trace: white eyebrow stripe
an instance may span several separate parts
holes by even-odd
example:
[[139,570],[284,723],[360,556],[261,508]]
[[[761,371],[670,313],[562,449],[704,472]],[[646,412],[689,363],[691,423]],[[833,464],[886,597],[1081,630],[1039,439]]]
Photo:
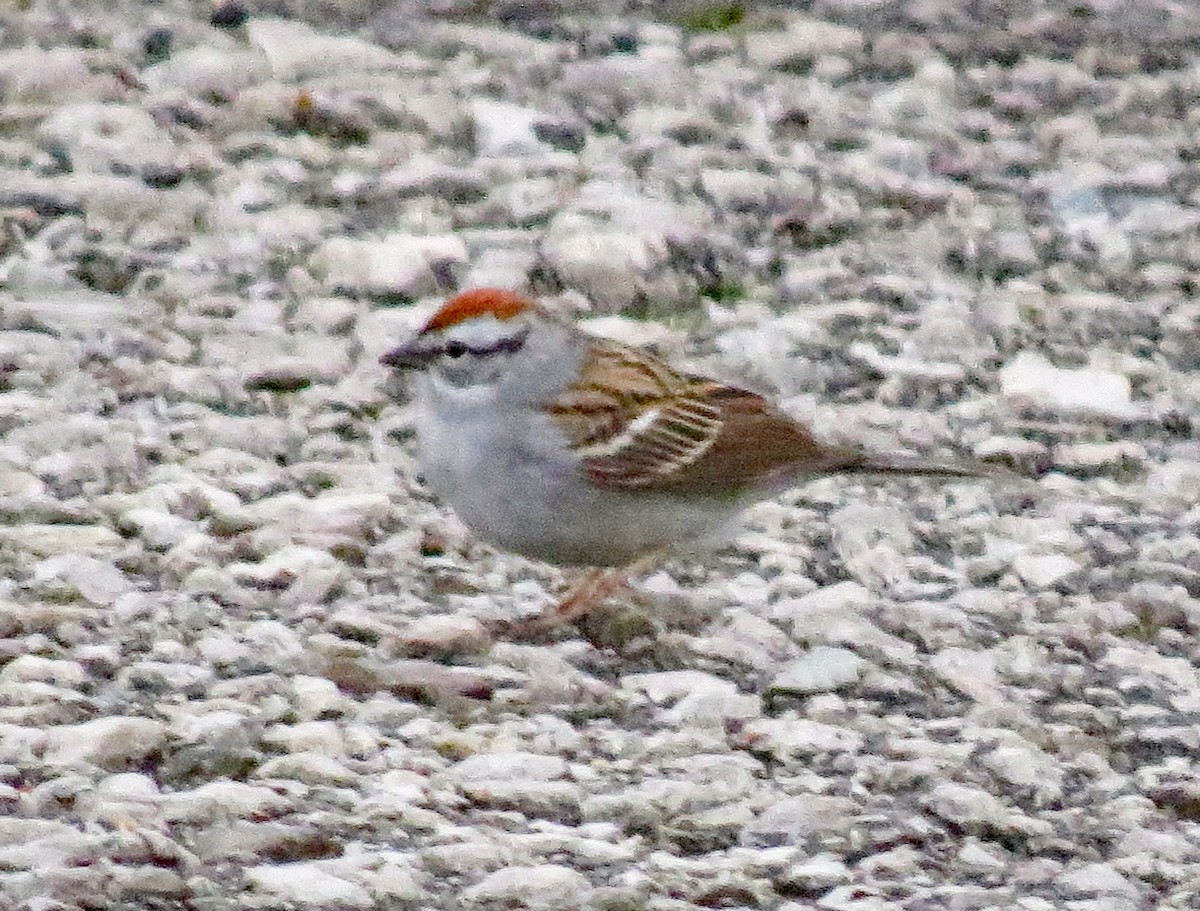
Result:
[[508,339],[528,331],[528,323],[524,320],[513,319],[501,321],[490,314],[484,317],[471,319],[427,334],[443,347],[451,341],[457,341],[476,351],[489,350]]
[[530,331],[526,328],[516,333],[498,338],[492,345],[479,347],[467,345],[467,350],[472,356],[483,357],[498,353],[513,354],[520,350],[524,345]]

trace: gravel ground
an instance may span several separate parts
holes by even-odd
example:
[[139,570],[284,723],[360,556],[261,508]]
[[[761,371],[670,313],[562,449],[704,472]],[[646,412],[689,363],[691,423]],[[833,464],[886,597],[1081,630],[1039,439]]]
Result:
[[[9,0],[0,13],[0,910],[473,908],[1133,911],[1200,908],[1200,53],[1200,5],[1165,1],[816,0],[805,4],[274,0],[257,5]],[[828,436],[1012,464],[1029,480],[951,484],[818,481],[749,513],[744,534],[703,564],[666,565],[586,623],[543,642],[488,641],[480,621],[539,611],[564,581],[554,571],[482,548],[418,486],[411,454],[412,410],[375,361],[455,286],[527,287],[612,333],[770,392]]]

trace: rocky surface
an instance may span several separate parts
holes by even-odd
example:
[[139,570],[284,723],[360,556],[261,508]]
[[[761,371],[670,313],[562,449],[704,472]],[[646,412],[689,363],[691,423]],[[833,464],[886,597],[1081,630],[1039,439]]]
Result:
[[[504,2],[26,3],[0,8],[0,909],[550,908],[1119,911],[1200,906],[1200,305],[1196,298],[1200,250],[1200,6],[1163,0],[999,3],[823,0],[808,4]],[[1014,466],[1034,480],[936,485],[818,481],[753,511],[733,545],[700,565],[669,565],[583,625],[539,643],[489,639],[484,624],[540,611],[563,580],[554,572],[480,547],[418,487],[411,453],[412,413],[375,361],[450,289],[487,283],[530,288],[614,333],[768,390],[825,434],[931,453],[961,452]]]

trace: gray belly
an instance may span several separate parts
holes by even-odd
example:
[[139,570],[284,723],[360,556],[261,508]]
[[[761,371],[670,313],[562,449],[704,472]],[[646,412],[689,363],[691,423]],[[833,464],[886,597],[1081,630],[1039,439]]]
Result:
[[[421,435],[421,463],[428,485],[482,541],[529,558],[558,565],[591,566],[622,566],[655,551],[688,549],[688,545],[715,530],[729,516],[726,504],[684,502],[669,494],[635,493],[599,488],[587,483],[561,444],[533,447],[516,443],[514,438],[547,442],[546,434],[509,434],[505,439],[493,438],[487,446],[477,433],[468,440],[444,428],[429,427]],[[493,426],[478,432],[492,432]]]

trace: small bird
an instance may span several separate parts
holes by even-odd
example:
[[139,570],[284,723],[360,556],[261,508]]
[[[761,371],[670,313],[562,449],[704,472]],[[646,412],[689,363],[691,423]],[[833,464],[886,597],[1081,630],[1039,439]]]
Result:
[[977,469],[925,462],[907,455],[870,453],[851,447],[823,443],[759,394],[707,377],[678,370],[647,350],[591,335],[554,315],[529,297],[509,290],[483,288],[461,292],[446,302],[411,339],[381,356],[382,365],[415,374],[419,466],[429,487],[483,540],[505,550],[561,567],[589,567],[590,573],[544,622],[551,624],[573,621],[613,592],[632,568],[672,552],[688,552],[721,533],[744,508],[816,476],[838,473],[976,478]]

